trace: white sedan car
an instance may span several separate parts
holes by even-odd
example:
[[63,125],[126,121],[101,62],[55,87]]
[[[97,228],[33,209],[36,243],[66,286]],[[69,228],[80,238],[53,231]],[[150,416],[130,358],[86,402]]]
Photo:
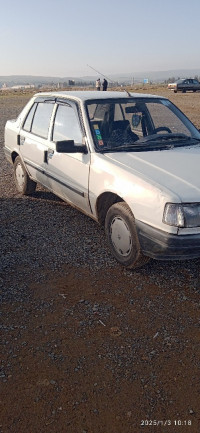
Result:
[[105,226],[106,235],[112,252],[118,262],[128,268],[140,266],[151,258],[163,260],[169,259],[173,260],[200,257],[200,133],[184,114],[167,99],[162,97],[121,92],[70,91],[64,92],[38,93],[34,96],[25,107],[17,119],[7,121],[5,128],[5,155],[13,166],[17,190],[23,194],[34,194],[37,182]]

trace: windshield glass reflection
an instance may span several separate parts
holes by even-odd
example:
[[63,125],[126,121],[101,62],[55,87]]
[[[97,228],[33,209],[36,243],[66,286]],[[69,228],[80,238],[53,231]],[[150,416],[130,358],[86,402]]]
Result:
[[104,152],[115,150],[130,150],[132,146],[134,151],[139,145],[141,151],[148,146],[155,146],[156,142],[156,148],[165,148],[166,144],[176,146],[191,144],[196,144],[200,137],[200,133],[183,113],[167,99],[157,98],[130,98],[128,99],[116,99],[91,101],[87,103],[87,109],[91,130],[95,145],[96,150]]

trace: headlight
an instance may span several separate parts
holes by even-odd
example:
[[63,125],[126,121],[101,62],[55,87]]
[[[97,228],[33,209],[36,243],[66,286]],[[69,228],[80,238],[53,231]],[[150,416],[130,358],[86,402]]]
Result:
[[183,227],[187,228],[192,227],[199,227],[200,225],[200,203],[190,204],[179,204],[167,203],[165,206],[163,217],[163,222],[166,224],[178,227]]

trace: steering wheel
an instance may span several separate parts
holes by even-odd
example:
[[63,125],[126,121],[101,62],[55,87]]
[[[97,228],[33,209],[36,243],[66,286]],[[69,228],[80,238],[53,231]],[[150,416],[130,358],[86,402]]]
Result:
[[164,127],[160,126],[162,127],[155,128],[153,132],[156,133],[160,132],[161,131],[165,131],[169,133],[173,133],[172,132],[170,129],[170,128],[163,126]]

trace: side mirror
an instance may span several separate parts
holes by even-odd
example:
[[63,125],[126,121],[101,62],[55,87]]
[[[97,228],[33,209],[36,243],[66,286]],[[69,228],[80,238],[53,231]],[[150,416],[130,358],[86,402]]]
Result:
[[59,153],[82,153],[87,154],[88,152],[86,145],[76,145],[74,144],[74,140],[65,140],[61,141],[57,141],[56,144],[56,151]]

